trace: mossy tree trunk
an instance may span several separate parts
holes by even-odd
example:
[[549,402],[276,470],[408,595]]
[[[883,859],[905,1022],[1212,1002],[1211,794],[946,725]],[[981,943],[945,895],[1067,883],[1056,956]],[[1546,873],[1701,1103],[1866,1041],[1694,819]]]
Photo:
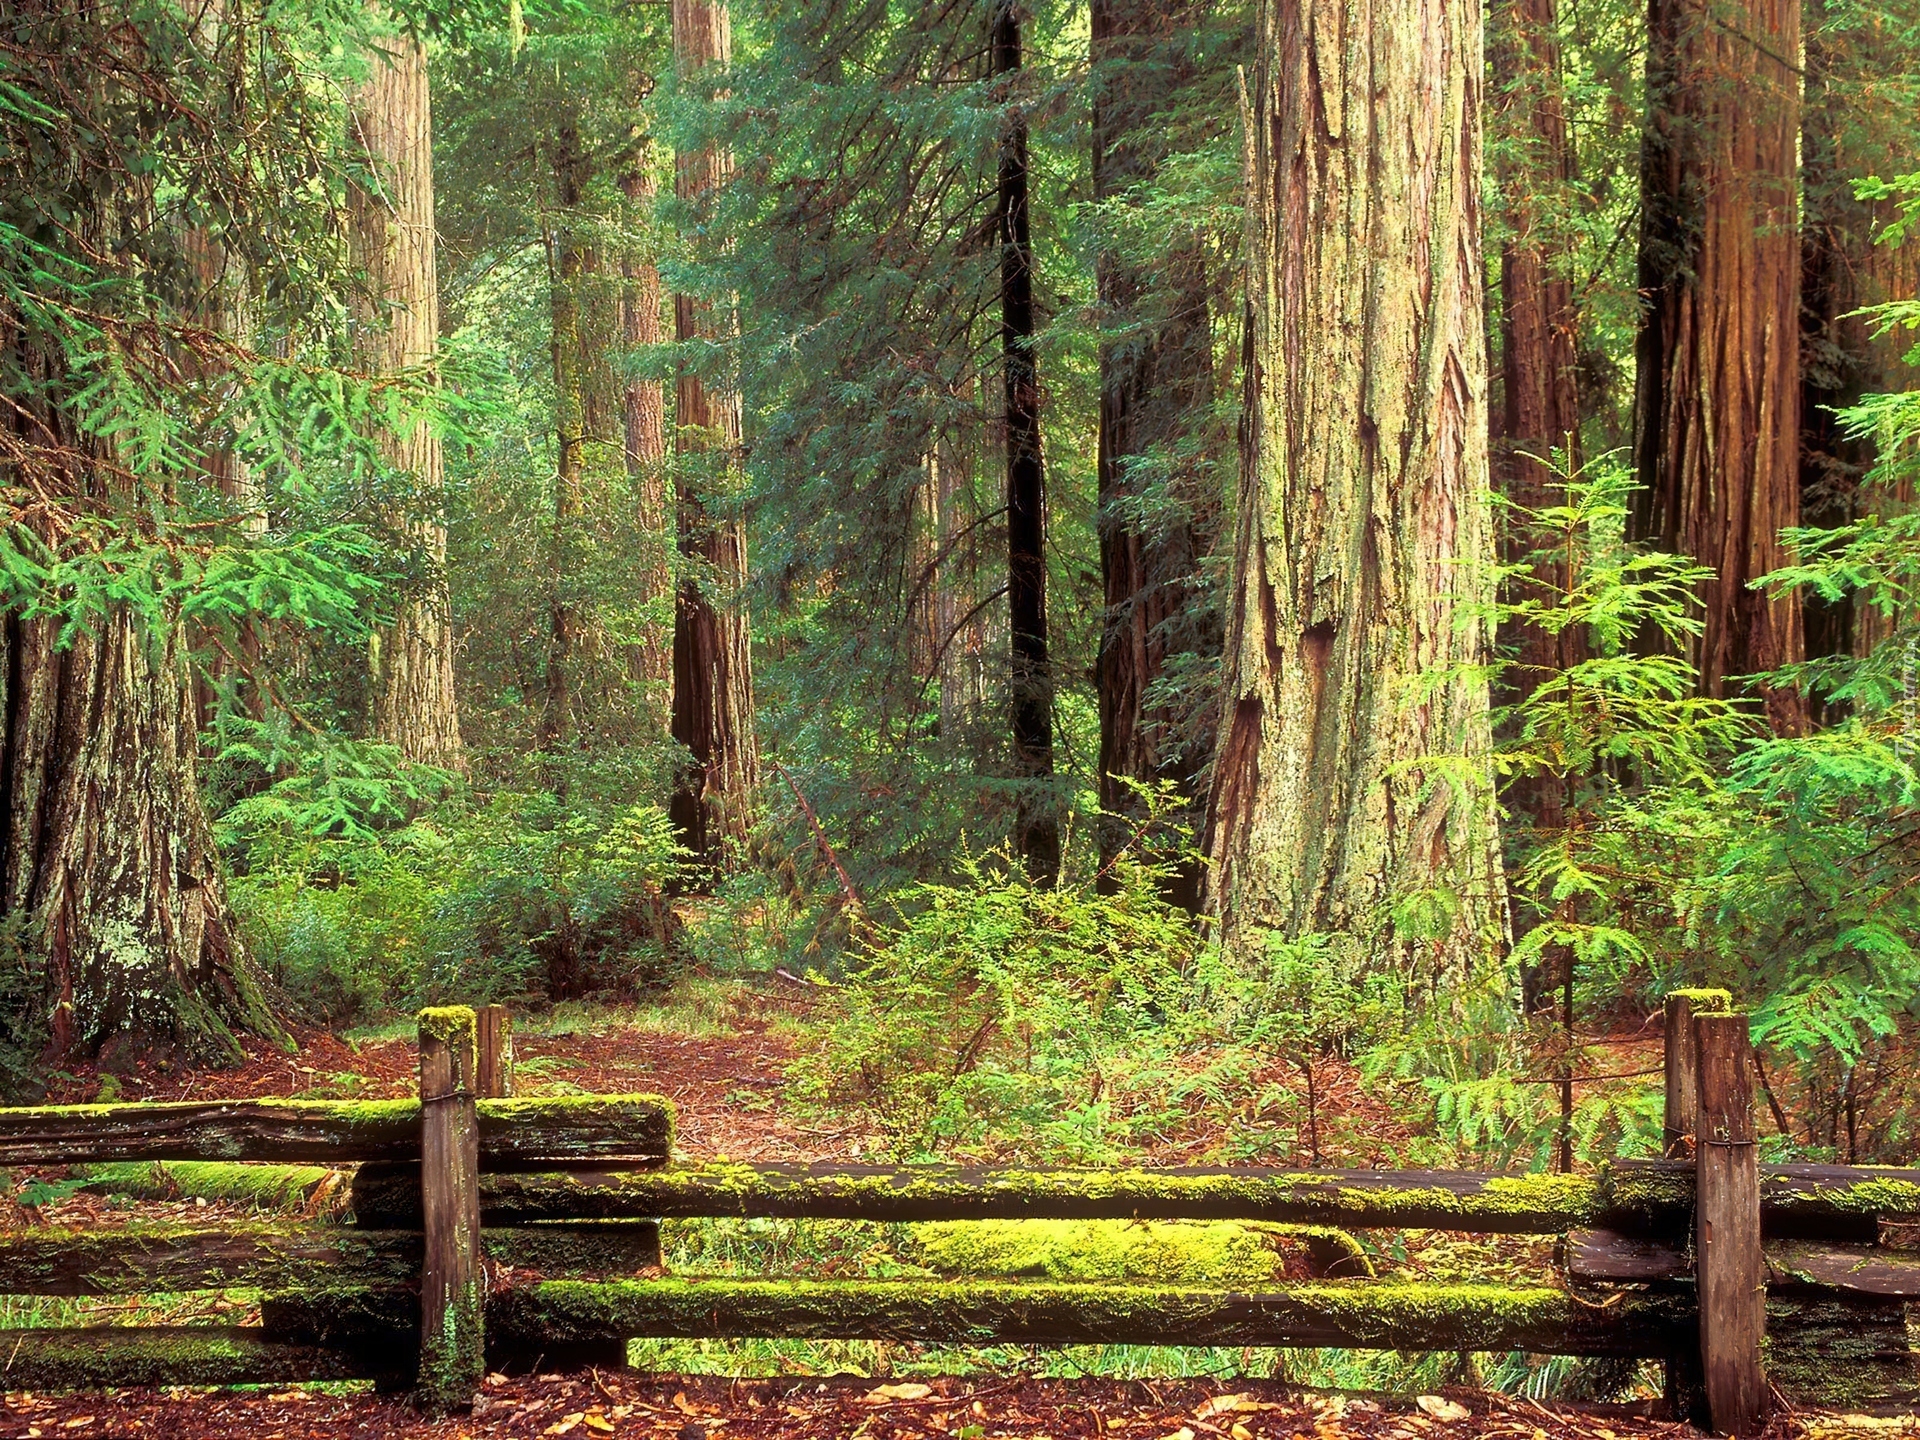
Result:
[[[722,867],[745,842],[759,766],[754,730],[749,617],[743,592],[747,574],[747,536],[738,496],[738,460],[742,439],[741,396],[690,367],[681,370],[676,387],[675,448],[684,457],[706,457],[706,469],[683,457],[677,500],[678,544],[684,567],[677,599],[673,647],[672,735],[693,756],[691,771],[669,806],[685,846],[708,865]],[[690,79],[730,63],[730,18],[725,0],[672,0],[674,58],[681,77]],[[690,208],[706,204],[732,176],[732,155],[716,144],[676,155],[676,197]],[[723,342],[733,338],[736,322],[728,306],[680,293],[673,297],[678,342]]]
[[1265,0],[1257,18],[1250,163],[1247,400],[1224,670],[1224,703],[1212,801],[1213,904],[1229,937],[1263,925],[1290,935],[1340,933],[1366,963],[1421,964],[1431,974],[1481,954],[1499,938],[1502,886],[1491,807],[1453,799],[1428,757],[1461,756],[1472,789],[1486,785],[1488,698],[1485,680],[1463,673],[1415,693],[1418,677],[1483,660],[1489,636],[1462,619],[1456,597],[1483,583],[1491,561],[1479,183],[1482,115],[1480,6],[1429,0]]
[[[1661,548],[1688,554],[1716,572],[1702,589],[1704,632],[1690,647],[1706,694],[1740,694],[1739,678],[1798,660],[1804,651],[1798,591],[1775,595],[1749,586],[1788,558],[1778,533],[1799,518],[1800,259],[1797,227],[1800,23],[1799,0],[1650,0],[1639,276],[1646,307],[1638,342],[1634,460],[1642,484],[1636,530]],[[1805,706],[1791,690],[1764,688],[1767,717],[1778,734],[1804,728]]]
[[[1103,811],[1128,817],[1141,808],[1125,782],[1171,781],[1188,800],[1203,804],[1199,780],[1210,757],[1210,733],[1195,733],[1180,711],[1155,693],[1170,656],[1183,649],[1217,649],[1217,634],[1194,634],[1189,623],[1200,558],[1210,550],[1218,510],[1191,474],[1176,468],[1163,488],[1154,486],[1152,451],[1169,446],[1201,425],[1212,400],[1212,335],[1205,259],[1196,238],[1171,256],[1159,278],[1110,252],[1099,257],[1097,278],[1103,323],[1098,451],[1099,531],[1106,617],[1095,668],[1100,721],[1099,796]],[[1178,47],[1201,17],[1202,5],[1154,0],[1096,0],[1090,12],[1094,96],[1092,166],[1095,199],[1110,202],[1154,178],[1163,146],[1153,131],[1191,75]],[[1108,857],[1126,841],[1129,827],[1121,823],[1103,831],[1101,848]]]
[[[426,51],[417,36],[395,33],[376,45],[366,81],[350,99],[350,139],[379,189],[350,188],[348,204],[354,259],[364,274],[365,292],[358,300],[356,349],[364,366],[380,374],[428,365],[436,354],[439,330],[429,85]],[[415,492],[407,513],[397,519],[419,558],[419,572],[396,606],[394,623],[377,632],[371,644],[370,729],[375,736],[396,746],[411,760],[457,768],[464,766],[454,684],[454,636],[446,570],[446,525],[440,511],[444,481],[442,442],[425,423],[382,437],[388,463],[410,478]]]

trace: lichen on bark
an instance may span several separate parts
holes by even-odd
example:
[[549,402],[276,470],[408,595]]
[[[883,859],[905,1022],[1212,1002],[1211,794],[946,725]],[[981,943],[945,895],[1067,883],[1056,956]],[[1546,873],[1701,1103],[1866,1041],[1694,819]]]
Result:
[[1499,944],[1504,908],[1488,758],[1487,626],[1463,608],[1491,579],[1480,193],[1482,7],[1434,0],[1266,0],[1256,22],[1250,146],[1247,407],[1211,819],[1212,901],[1229,938],[1260,929],[1340,936],[1356,963],[1455,973]]

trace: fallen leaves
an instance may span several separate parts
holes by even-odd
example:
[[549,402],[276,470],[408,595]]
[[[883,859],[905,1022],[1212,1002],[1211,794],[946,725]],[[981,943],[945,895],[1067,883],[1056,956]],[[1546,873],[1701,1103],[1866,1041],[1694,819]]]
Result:
[[1437,1420],[1450,1423],[1470,1418],[1472,1412],[1466,1407],[1444,1397],[1433,1395],[1418,1395],[1414,1401],[1420,1409]]

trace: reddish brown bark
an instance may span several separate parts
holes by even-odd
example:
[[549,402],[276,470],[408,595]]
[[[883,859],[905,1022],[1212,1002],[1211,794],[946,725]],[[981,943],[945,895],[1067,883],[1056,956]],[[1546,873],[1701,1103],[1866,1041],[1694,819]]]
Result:
[[[348,206],[354,257],[364,275],[365,291],[358,304],[356,346],[367,368],[385,374],[430,364],[437,349],[440,317],[436,262],[429,84],[426,53],[418,38],[400,33],[383,40],[369,60],[368,81],[351,97],[350,136],[379,189],[351,188]],[[454,686],[454,638],[446,573],[446,529],[436,514],[443,482],[443,452],[438,435],[425,423],[382,437],[389,462],[414,483],[415,511],[401,526],[424,560],[424,577],[396,605],[393,625],[376,634],[372,643],[370,717],[373,733],[415,760],[458,768],[464,765]]]
[[[660,381],[630,374],[624,388],[625,458],[645,552],[636,558],[642,572],[641,602],[664,601],[673,591],[668,557],[672,546],[672,520],[666,488],[666,390]],[[664,343],[662,286],[650,245],[631,249],[622,263],[626,288],[622,300],[624,338],[631,365],[635,352]],[[651,696],[669,694],[672,680],[672,640],[649,631],[635,646],[630,660],[633,676]],[[621,187],[632,209],[627,222],[637,228],[650,226],[656,186],[648,162],[648,146],[644,138],[632,165],[622,178]]]
[[[1739,678],[1799,660],[1803,650],[1800,600],[1795,592],[1775,595],[1749,587],[1788,558],[1778,532],[1799,522],[1798,469],[1800,257],[1796,221],[1799,100],[1800,0],[1651,0],[1640,276],[1647,307],[1639,340],[1634,459],[1642,484],[1637,531],[1654,544],[1693,556],[1716,572],[1701,590],[1705,630],[1691,648],[1705,694],[1740,694]],[[1791,689],[1761,687],[1769,722],[1781,734],[1804,727],[1804,703]]]
[[[708,455],[718,504],[711,504],[691,480],[695,466],[687,465],[677,498],[679,546],[685,567],[677,599],[673,655],[672,734],[692,755],[693,769],[669,808],[686,847],[708,864],[723,864],[746,837],[758,764],[754,734],[749,621],[743,591],[747,573],[746,530],[733,490],[742,423],[740,396],[685,368],[677,379],[675,447],[683,456]],[[731,54],[728,6],[715,0],[672,0],[675,63],[684,80],[728,63]],[[722,147],[676,154],[676,195],[684,205],[699,206],[732,177],[732,159]],[[729,310],[686,294],[673,296],[677,340],[727,340],[735,331]]]
[[[1098,262],[1099,297],[1105,324],[1121,331],[1102,342],[1097,472],[1100,540],[1106,619],[1095,669],[1100,718],[1099,799],[1104,812],[1131,816],[1140,804],[1125,782],[1170,781],[1193,802],[1211,750],[1211,732],[1186,725],[1182,713],[1151,694],[1173,652],[1196,642],[1187,622],[1199,559],[1211,545],[1210,522],[1218,511],[1186,476],[1177,475],[1161,503],[1173,515],[1147,524],[1141,518],[1146,456],[1201,425],[1212,398],[1212,336],[1205,261],[1195,244],[1171,256],[1167,274],[1152,277],[1108,252]],[[1154,177],[1160,146],[1150,128],[1188,76],[1167,61],[1180,32],[1197,21],[1200,6],[1145,0],[1096,0],[1090,12],[1094,79],[1092,176],[1096,200],[1110,202]],[[1172,293],[1164,318],[1139,313],[1156,285]],[[1102,851],[1110,855],[1128,836],[1124,822],[1102,832]]]

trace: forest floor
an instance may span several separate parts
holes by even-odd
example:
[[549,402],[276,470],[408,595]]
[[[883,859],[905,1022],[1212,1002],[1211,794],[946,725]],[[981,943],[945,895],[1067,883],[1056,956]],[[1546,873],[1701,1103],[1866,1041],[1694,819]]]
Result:
[[[0,1440],[6,1437],[164,1437],[168,1440],[311,1440],[315,1437],[652,1437],[656,1440],[825,1440],[1080,1440],[1626,1440],[1693,1433],[1657,1417],[1655,1405],[1547,1405],[1467,1388],[1420,1396],[1333,1395],[1251,1379],[1043,1379],[1015,1373],[890,1382],[844,1375],[744,1379],[624,1371],[490,1378],[472,1414],[432,1421],[362,1386],[318,1385],[283,1389],[127,1391],[60,1395],[0,1394]],[[515,1040],[522,1093],[664,1093],[680,1109],[676,1151],[691,1158],[854,1160],[884,1152],[885,1138],[852,1115],[829,1123],[786,1102],[784,1078],[810,998],[781,988],[715,987],[650,1011],[574,1008],[522,1024]],[[211,1073],[140,1067],[108,1077],[83,1071],[59,1077],[49,1100],[246,1098],[273,1096],[401,1096],[415,1093],[415,1054],[407,1026],[350,1035],[302,1034],[295,1054],[255,1044],[241,1067]],[[1392,1118],[1346,1071],[1325,1075],[1327,1111],[1363,1118],[1346,1132],[1388,1149],[1396,1139]],[[127,1216],[98,1196],[80,1192],[35,1209],[5,1205],[0,1227],[46,1223],[113,1224]],[[1770,1437],[1920,1435],[1920,1422],[1776,1419]],[[241,1323],[250,1318],[252,1299],[208,1294],[164,1318]],[[137,1207],[142,1219],[241,1216],[231,1205],[156,1198]],[[113,1302],[77,1302],[108,1307],[56,1320],[15,1315],[0,1324],[126,1322],[135,1318]],[[1172,1136],[1162,1163],[1205,1151],[1205,1134]],[[1623,1062],[1637,1061],[1638,1037],[1624,1037],[1617,1050]],[[1375,1156],[1327,1156],[1328,1161],[1363,1166]]]

